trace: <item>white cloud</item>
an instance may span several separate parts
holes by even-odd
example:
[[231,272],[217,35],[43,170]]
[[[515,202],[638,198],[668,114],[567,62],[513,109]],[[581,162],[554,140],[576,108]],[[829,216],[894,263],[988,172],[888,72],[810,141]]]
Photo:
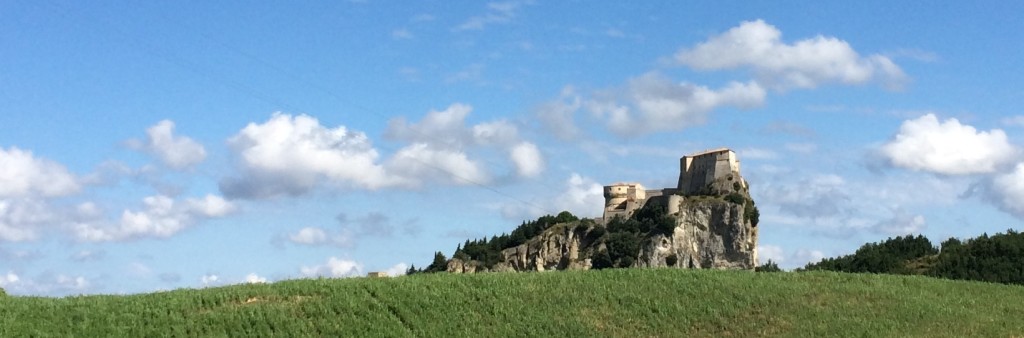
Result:
[[90,281],[82,276],[71,276],[64,274],[58,274],[46,273],[36,278],[29,278],[19,275],[12,271],[8,271],[6,275],[0,275],[0,287],[4,288],[9,294],[30,295],[40,295],[57,296],[73,294],[81,294],[87,291],[91,286]]
[[294,243],[309,245],[314,245],[326,243],[328,239],[326,232],[322,228],[314,227],[306,227],[301,229],[296,233],[289,236],[289,240]]
[[203,161],[206,157],[206,152],[203,146],[189,137],[174,135],[175,122],[168,120],[163,120],[146,130],[147,136],[147,140],[143,142],[136,140],[129,140],[128,145],[132,148],[145,151],[154,155],[166,165],[175,169],[184,169],[195,166]]
[[757,245],[758,264],[763,264],[770,260],[777,264],[781,264],[785,263],[786,259],[783,249],[781,247],[773,245]]
[[236,211],[237,207],[232,203],[219,196],[209,194],[201,199],[187,199],[186,202],[188,206],[188,209],[194,211],[203,216],[212,218],[217,217],[223,217]]
[[1019,218],[1024,218],[1024,163],[1019,163],[1010,173],[994,175],[989,182],[988,193],[987,199],[994,204],[1000,209],[1013,215]]
[[409,266],[404,263],[399,263],[389,268],[384,271],[389,276],[395,277],[396,276],[401,276],[405,275],[408,270]]
[[387,168],[393,173],[402,177],[416,178],[416,181],[408,180],[413,185],[419,186],[422,181],[446,180],[452,183],[464,185],[480,184],[488,182],[490,178],[482,166],[475,161],[469,159],[467,154],[461,151],[437,148],[425,143],[416,143],[399,150],[387,163]]
[[303,276],[310,277],[315,277],[319,276],[328,277],[357,277],[362,275],[362,265],[357,262],[334,257],[330,257],[325,264],[310,266],[304,266],[300,268],[300,271]]
[[820,261],[825,258],[824,252],[817,250],[799,249],[793,253],[790,257],[790,263],[799,264],[795,266],[801,266],[805,265],[809,263],[815,263]]
[[573,115],[582,107],[582,101],[580,96],[576,93],[574,88],[569,85],[563,88],[559,99],[543,104],[537,109],[536,114],[546,128],[557,138],[564,140],[572,140],[577,138],[581,132],[580,128],[576,126]]
[[572,173],[565,183],[563,191],[556,196],[534,203],[526,204],[522,202],[513,202],[502,206],[501,211],[504,217],[513,219],[532,218],[547,214],[553,214],[563,211],[568,211],[580,217],[600,217],[603,213],[604,200],[603,191],[603,186],[592,179],[584,177],[576,173]]
[[875,225],[873,229],[877,232],[892,235],[905,235],[919,233],[927,227],[924,215],[911,215],[900,209],[895,211],[893,217],[889,219],[881,221]]
[[525,177],[536,177],[544,170],[544,160],[537,146],[529,142],[521,142],[511,148],[511,158],[516,167],[516,170],[519,175]]
[[117,222],[111,223],[91,217],[77,216],[83,218],[74,222],[71,228],[79,240],[96,242],[105,241],[114,241],[144,238],[165,238],[170,237],[204,219],[222,217],[232,212],[235,208],[232,204],[216,196],[208,195],[202,199],[186,199],[184,203],[180,203],[169,197],[162,195],[156,195],[143,198],[143,209],[138,211],[124,210]]
[[250,273],[245,277],[244,282],[248,284],[260,284],[267,283],[267,278],[258,276],[256,273]]
[[705,123],[708,112],[720,107],[731,106],[742,108],[752,108],[762,104],[766,95],[764,89],[754,82],[743,83],[733,82],[725,87],[716,90],[688,83],[676,83],[658,73],[652,72],[630,80],[625,92],[605,91],[596,95],[586,105],[593,114],[606,120],[608,129],[620,135],[628,136],[659,131],[676,130]]
[[881,146],[880,153],[893,165],[898,167],[947,175],[959,175],[993,173],[1001,166],[1016,160],[1019,151],[1008,142],[1006,134],[1002,130],[996,129],[980,132],[970,125],[963,125],[956,119],[952,118],[942,122],[933,114],[928,114],[915,119],[906,121],[901,125],[899,133],[889,142]]
[[38,238],[38,232],[60,219],[59,211],[52,207],[44,200],[29,198],[15,198],[13,199],[0,199],[0,240],[7,241],[29,241]]
[[681,64],[700,70],[722,70],[746,68],[753,72],[759,82],[769,87],[781,90],[792,88],[813,88],[826,83],[862,84],[876,79],[888,88],[900,88],[907,79],[902,70],[887,57],[877,54],[862,57],[845,41],[832,37],[818,36],[788,44],[781,40],[781,31],[761,20],[745,22],[692,48],[681,49],[675,56],[675,60]]
[[346,229],[332,233],[320,227],[304,227],[297,232],[289,235],[288,240],[293,243],[302,245],[313,246],[318,246],[327,245],[341,247],[351,247],[353,244],[353,236],[350,230]]
[[200,281],[201,283],[204,287],[209,286],[215,285],[219,283],[220,278],[218,275],[214,274],[208,274],[210,275],[205,275],[201,276]]
[[837,175],[827,174],[823,175],[815,175],[796,182],[765,182],[765,184],[754,186],[759,196],[765,200],[764,204],[778,206],[780,211],[797,217],[815,219],[833,217],[846,213],[851,198],[848,193],[850,189],[843,178]]
[[508,145],[513,143],[519,139],[517,127],[509,122],[504,120],[498,120],[496,121],[478,124],[472,127],[472,132],[473,138],[477,144],[484,145]]
[[390,138],[413,143],[401,149],[388,161],[386,168],[395,175],[410,178],[405,181],[431,181],[444,179],[456,184],[472,184],[487,183],[491,178],[486,169],[467,154],[468,149],[476,147],[506,148],[519,175],[525,177],[537,176],[543,168],[543,159],[540,153],[532,143],[520,141],[518,127],[504,119],[467,126],[465,120],[472,111],[472,106],[456,103],[441,111],[430,111],[420,122],[412,123],[403,118],[397,118],[390,121],[385,135]]
[[293,116],[276,112],[269,120],[262,124],[251,123],[228,141],[232,150],[236,153],[243,176],[222,180],[220,184],[221,191],[228,197],[247,198],[263,198],[284,195],[298,195],[303,194],[326,182],[338,186],[351,186],[374,189],[398,184],[393,177],[389,177],[382,166],[376,163],[378,154],[364,133],[349,130],[342,126],[332,129],[321,126],[318,120],[306,115]]
[[20,278],[19,276],[12,271],[8,271],[8,273],[4,276],[0,276],[0,286],[6,286],[15,283],[19,282]]
[[0,148],[0,198],[25,197],[39,196],[46,197],[52,197],[65,196],[76,193],[81,189],[76,177],[70,173],[65,167],[55,162],[40,158],[36,158],[30,151],[24,151],[15,147],[7,149]]
[[220,183],[221,191],[230,198],[267,198],[284,195],[295,196],[305,194],[319,187],[376,189],[387,188],[415,188],[427,183],[478,184],[490,182],[492,176],[481,163],[470,155],[470,151],[477,148],[490,149],[504,149],[514,156],[510,158],[525,177],[536,174],[544,160],[523,148],[516,125],[503,120],[493,121],[467,126],[465,120],[473,107],[456,103],[441,111],[431,111],[418,122],[410,122],[403,118],[391,119],[384,137],[409,143],[383,161],[364,133],[348,130],[342,126],[332,129],[320,125],[319,120],[305,115],[294,116],[277,113],[264,124],[250,124],[228,141],[236,156],[241,175],[224,179]]

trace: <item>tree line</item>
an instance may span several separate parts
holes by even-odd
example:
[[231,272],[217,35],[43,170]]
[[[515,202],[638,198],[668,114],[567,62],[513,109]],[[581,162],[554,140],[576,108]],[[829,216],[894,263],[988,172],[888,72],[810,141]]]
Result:
[[877,273],[923,275],[950,279],[983,281],[1010,284],[1024,284],[1024,234],[1010,229],[1005,232],[993,235],[983,234],[978,237],[961,241],[955,238],[946,239],[937,248],[925,236],[900,236],[877,243],[865,244],[852,254],[826,259],[819,262],[808,264],[800,270],[825,270],[858,273]]

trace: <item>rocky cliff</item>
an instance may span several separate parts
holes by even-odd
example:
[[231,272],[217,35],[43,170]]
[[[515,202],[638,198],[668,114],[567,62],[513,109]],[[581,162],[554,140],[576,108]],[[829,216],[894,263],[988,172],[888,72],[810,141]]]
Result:
[[711,183],[696,196],[669,195],[652,198],[629,219],[597,220],[586,219],[551,225],[535,236],[520,244],[504,248],[491,265],[463,256],[448,260],[447,272],[468,273],[487,271],[523,271],[574,270],[608,267],[668,267],[681,268],[754,269],[757,263],[757,210],[748,193],[749,188],[739,175],[735,173]]

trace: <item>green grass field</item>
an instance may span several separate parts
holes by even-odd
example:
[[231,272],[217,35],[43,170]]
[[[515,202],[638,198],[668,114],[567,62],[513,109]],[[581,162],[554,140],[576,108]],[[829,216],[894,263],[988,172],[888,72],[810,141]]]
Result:
[[1024,287],[908,276],[851,274],[823,272],[791,273],[757,273],[733,271],[620,269],[603,271],[462,275],[436,274],[389,278],[295,280],[263,285],[246,285],[123,296],[88,296],[61,298],[0,297],[0,337],[61,336],[280,336],[301,335],[324,336],[482,336],[497,337],[520,336],[616,337],[761,336],[949,336],[1024,337]]

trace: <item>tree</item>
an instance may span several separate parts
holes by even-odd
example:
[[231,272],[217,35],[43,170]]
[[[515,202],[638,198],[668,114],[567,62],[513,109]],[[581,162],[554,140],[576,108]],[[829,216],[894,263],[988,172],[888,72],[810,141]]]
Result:
[[443,272],[447,272],[447,257],[441,252],[435,252],[433,262],[423,271],[428,273]]
[[761,265],[756,267],[755,270],[757,272],[782,272],[782,271],[775,262],[770,259],[768,261]]
[[411,275],[421,272],[417,270],[414,264],[411,264],[409,268],[406,272],[406,275]]

